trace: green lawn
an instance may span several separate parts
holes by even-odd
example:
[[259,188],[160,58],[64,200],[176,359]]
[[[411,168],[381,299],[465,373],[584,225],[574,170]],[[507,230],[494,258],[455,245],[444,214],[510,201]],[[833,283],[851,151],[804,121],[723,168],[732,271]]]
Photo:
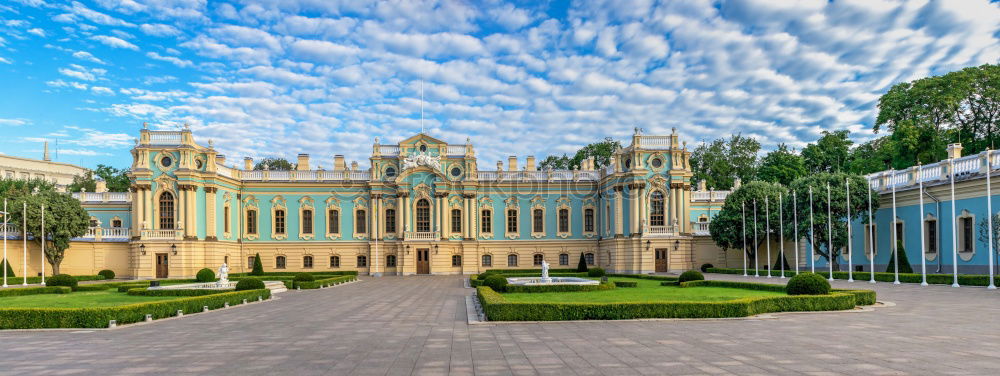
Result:
[[77,292],[66,294],[43,294],[7,297],[0,298],[0,308],[72,308],[105,307],[147,302],[169,300],[185,298],[173,296],[165,297],[143,296],[130,296],[125,293],[120,293],[115,289],[110,289],[105,291]]
[[506,293],[502,295],[509,301],[520,303],[612,303],[681,301],[706,302],[725,301],[748,297],[777,296],[786,296],[784,292],[776,292],[716,287],[694,287],[682,288],[675,286],[661,286],[659,280],[652,280],[625,278],[610,278],[611,281],[638,281],[638,287],[632,288],[618,288],[610,290],[587,292],[520,293]]

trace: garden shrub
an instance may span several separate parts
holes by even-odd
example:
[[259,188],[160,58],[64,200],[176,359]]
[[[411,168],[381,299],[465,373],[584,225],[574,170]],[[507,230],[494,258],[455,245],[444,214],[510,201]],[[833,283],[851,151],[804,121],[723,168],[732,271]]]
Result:
[[676,286],[680,285],[680,282],[674,281],[663,281],[659,284],[662,286]]
[[65,274],[58,274],[48,278],[46,281],[46,286],[64,286],[68,287],[73,288],[77,287],[78,283],[77,279],[69,275]]
[[487,286],[498,292],[505,292],[508,282],[506,278],[500,275],[491,275],[484,280],[483,285]]
[[255,254],[253,266],[250,275],[254,275],[259,276],[264,275],[264,272],[259,252]]
[[513,285],[507,284],[505,293],[532,293],[555,292],[584,292],[610,290],[616,287],[614,283],[607,282],[603,282],[596,285]]
[[36,287],[18,288],[0,289],[0,297],[19,296],[42,294],[68,294],[73,290],[69,287],[61,286],[46,286],[44,287]]
[[678,278],[679,277],[669,276],[648,275],[642,274],[605,274],[609,277],[616,277],[627,278],[640,279],[677,282]]
[[829,294],[831,288],[829,282],[824,278],[818,274],[812,273],[802,273],[792,277],[786,285],[786,290],[789,295],[825,295]]
[[615,281],[614,284],[616,287],[623,288],[633,288],[638,286],[638,282],[634,281]]
[[682,283],[684,282],[700,280],[704,280],[704,277],[702,273],[696,270],[688,270],[681,274],[678,279],[678,282]]
[[224,290],[200,289],[154,289],[152,290],[144,288],[135,288],[128,290],[127,294],[131,296],[200,296],[217,294],[229,292],[230,291]]
[[331,286],[336,284],[348,282],[353,281],[357,279],[357,277],[353,275],[337,275],[329,278],[325,278],[317,279],[311,282],[294,282],[295,286],[302,289],[316,289],[325,286]]
[[[913,273],[913,269],[908,260],[907,255],[902,243],[902,240],[898,240],[896,250],[897,248],[899,263],[898,273]],[[895,273],[895,264],[896,258],[894,255],[890,254],[889,262],[886,269],[885,273]]]
[[710,263],[705,263],[701,265],[700,270],[703,273],[707,272],[708,269],[714,267],[714,265]]
[[197,272],[196,277],[197,282],[212,282],[216,281],[215,272],[211,269],[207,268],[203,268]]
[[5,257],[2,261],[7,272],[7,274],[6,274],[8,278],[15,277],[14,271],[13,270],[9,262]]
[[587,272],[587,276],[590,277],[602,277],[606,274],[604,268],[595,267],[594,268],[590,268]]
[[294,276],[293,281],[298,282],[310,282],[315,281],[315,277],[312,274],[303,272],[299,273]]
[[478,280],[483,281],[487,278],[492,275],[497,275],[500,273],[499,272],[492,270],[488,270],[478,275],[477,278]]
[[579,262],[577,267],[576,272],[587,272],[588,270],[588,266],[587,266],[584,253],[581,252]]
[[243,300],[255,301],[260,297],[268,300],[271,295],[268,289],[226,292],[211,295],[180,298],[170,300],[99,308],[0,308],[0,329],[70,328],[106,328],[111,320],[115,320],[119,325],[144,321],[147,313],[155,319],[175,316],[178,310],[187,313],[202,312],[204,306],[214,309],[224,307],[226,303],[233,305],[241,304]]
[[114,279],[116,275],[114,271],[106,269],[102,270],[97,273],[105,279]]
[[254,278],[246,278],[240,280],[237,284],[235,288],[236,291],[238,291],[264,289],[265,287],[264,283],[260,279]]
[[115,286],[110,286],[107,284],[91,284],[89,285],[79,285],[72,288],[72,291],[76,292],[99,291],[104,291],[112,288]]

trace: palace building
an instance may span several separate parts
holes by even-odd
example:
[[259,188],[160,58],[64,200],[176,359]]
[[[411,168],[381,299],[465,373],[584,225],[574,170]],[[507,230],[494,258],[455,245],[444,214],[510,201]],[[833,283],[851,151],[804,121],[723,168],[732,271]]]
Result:
[[[504,163],[480,165],[473,144],[451,144],[422,133],[393,144],[380,144],[377,138],[371,148],[370,169],[360,170],[356,162],[348,165],[342,155],[332,156],[329,168],[301,153],[293,171],[253,170],[253,160],[245,158],[240,169],[215,150],[212,143],[198,144],[190,130],[155,131],[143,128],[133,150],[131,193],[87,192],[75,194],[92,216],[92,228],[87,235],[74,241],[61,266],[68,274],[92,274],[106,267],[123,276],[139,278],[192,277],[199,269],[229,263],[233,272],[248,271],[258,253],[266,271],[352,270],[371,275],[471,274],[490,269],[538,269],[543,259],[556,268],[574,268],[582,256],[588,264],[623,274],[687,270],[703,262],[724,263],[723,256],[708,237],[708,219],[720,208],[727,192],[694,191],[691,182],[690,153],[677,135],[653,136],[636,133],[627,147],[616,151],[608,167],[599,169],[591,159],[575,170],[538,170],[534,157],[527,157],[522,166],[514,155]],[[37,268],[41,256],[33,255],[28,263]]]

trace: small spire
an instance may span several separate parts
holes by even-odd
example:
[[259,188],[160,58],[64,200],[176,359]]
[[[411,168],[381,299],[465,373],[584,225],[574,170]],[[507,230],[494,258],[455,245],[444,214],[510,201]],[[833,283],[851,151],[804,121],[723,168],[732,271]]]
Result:
[[148,129],[148,122],[143,122],[142,125],[143,125],[143,129]]

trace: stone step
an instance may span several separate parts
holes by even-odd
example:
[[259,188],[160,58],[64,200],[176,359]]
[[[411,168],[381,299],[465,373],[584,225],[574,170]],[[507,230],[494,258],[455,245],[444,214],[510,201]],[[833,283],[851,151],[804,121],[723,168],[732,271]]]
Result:
[[288,291],[284,283],[280,281],[264,281],[265,287],[271,291],[272,295],[278,293]]

